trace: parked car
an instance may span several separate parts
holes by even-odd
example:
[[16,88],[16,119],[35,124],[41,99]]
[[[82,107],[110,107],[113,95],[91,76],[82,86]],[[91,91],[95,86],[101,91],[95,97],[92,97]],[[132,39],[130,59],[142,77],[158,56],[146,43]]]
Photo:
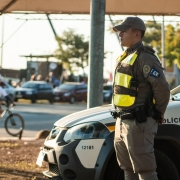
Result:
[[[5,87],[4,88],[11,99],[14,101],[15,97],[15,88],[11,86],[11,85],[4,81],[3,82],[5,83]],[[5,98],[3,97],[1,97],[1,100],[5,100]]]
[[[114,179],[119,180],[124,180],[124,174],[122,169],[118,165],[116,158],[113,141],[114,137],[115,124],[116,120],[111,117],[110,110],[114,110],[112,104],[103,106],[92,108],[71,114],[60,119],[61,120],[56,121],[50,133],[45,140],[43,149],[41,150],[37,159],[37,163],[40,167],[43,161],[48,162],[48,170],[43,172],[44,175],[51,179],[58,179],[85,180],[110,180]],[[170,180],[173,176],[173,180],[179,180],[180,168],[180,117],[179,113],[180,109],[180,101],[170,100],[164,117],[165,122],[158,128],[158,132],[155,138],[154,146],[157,165],[157,174],[159,180]]]
[[32,103],[35,103],[37,99],[38,100],[43,99],[47,100],[51,103],[55,102],[54,101],[54,95],[53,86],[50,84],[44,81],[27,81],[29,82],[25,82],[21,87],[15,89],[16,94],[15,101],[18,101],[18,99],[30,99]]
[[55,101],[70,102],[72,104],[76,101],[87,101],[87,84],[80,83],[76,82],[67,82],[65,83],[64,83],[54,89]]
[[111,84],[104,84],[103,87],[103,101],[106,102],[111,103],[112,99],[113,89]]
[[178,92],[178,93],[172,96],[171,98],[174,100],[180,101],[180,92]]

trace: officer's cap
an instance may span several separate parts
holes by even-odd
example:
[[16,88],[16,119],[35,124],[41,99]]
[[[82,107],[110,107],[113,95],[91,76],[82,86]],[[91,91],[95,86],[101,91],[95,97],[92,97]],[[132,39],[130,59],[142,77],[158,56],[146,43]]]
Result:
[[137,17],[127,17],[121,24],[114,27],[113,28],[114,31],[116,32],[121,31],[125,31],[129,29],[130,28],[134,28],[145,31],[146,29],[146,27],[142,19],[141,19]]

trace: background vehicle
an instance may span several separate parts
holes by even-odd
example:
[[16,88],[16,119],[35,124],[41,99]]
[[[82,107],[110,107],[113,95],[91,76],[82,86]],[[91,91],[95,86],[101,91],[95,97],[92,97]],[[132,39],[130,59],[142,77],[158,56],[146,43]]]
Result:
[[87,99],[87,84],[85,84],[74,82],[67,82],[63,84],[62,84],[54,89],[55,101],[59,101],[66,102],[74,103],[76,101],[85,101],[86,103]]
[[18,101],[18,99],[30,99],[32,103],[35,103],[37,99],[38,100],[43,99],[47,100],[51,103],[55,102],[54,101],[54,95],[53,86],[50,84],[44,81],[27,81],[29,82],[25,82],[21,87],[15,89],[16,94],[15,101]]
[[112,99],[112,97],[113,91],[112,93],[113,89],[112,91],[112,85],[110,84],[104,84],[103,87],[103,101],[106,102],[111,103]]
[[173,96],[172,99],[175,100],[180,101],[180,92],[179,92]]
[[[13,113],[11,112],[13,105],[12,103],[10,106],[5,108],[3,114],[2,112],[0,121],[4,116],[5,118],[5,128],[8,134],[13,135],[11,136],[16,136],[20,135],[20,132],[21,134],[24,128],[24,121],[23,117],[19,114],[17,113]],[[7,117],[6,115],[7,113]]]
[[[49,178],[58,177],[63,179],[82,180],[86,177],[86,180],[124,180],[123,170],[121,170],[117,163],[113,144],[115,125],[115,121],[110,114],[110,110],[113,110],[112,104],[104,106],[93,108],[71,114],[55,122],[54,126],[44,143],[44,147],[38,157],[38,164],[41,165],[42,161],[47,161],[49,165],[49,169],[42,173]],[[170,100],[166,111],[163,125],[159,126],[158,132],[156,137],[154,146],[157,165],[157,171],[159,180],[180,180],[180,174],[180,117],[179,113],[180,107],[180,101]]]

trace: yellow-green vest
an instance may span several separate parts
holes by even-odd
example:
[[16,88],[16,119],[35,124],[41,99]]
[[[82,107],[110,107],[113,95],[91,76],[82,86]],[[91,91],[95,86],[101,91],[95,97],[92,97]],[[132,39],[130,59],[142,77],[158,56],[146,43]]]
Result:
[[[116,71],[115,73],[114,80],[114,89],[116,93],[113,96],[113,102],[115,106],[122,107],[129,107],[133,105],[135,101],[135,96],[130,96],[129,92],[130,90],[130,82],[133,77],[132,72],[132,67],[138,56],[138,55],[137,51],[136,51],[128,56],[127,55],[125,51],[121,56],[120,55],[117,59],[117,60],[119,64],[123,64],[127,67],[121,69],[121,72]],[[125,70],[125,72],[122,71]],[[118,65],[117,66],[118,68]]]
[[[154,51],[154,50],[148,47],[144,46],[142,48],[127,56],[127,53],[124,51],[122,55],[117,58],[118,63],[115,71],[114,80],[114,86],[113,102],[114,105],[119,107],[121,108],[125,108],[133,106],[135,102],[136,98],[136,96],[131,94],[130,96],[130,82],[133,77],[133,65],[137,59],[139,54],[141,51],[145,51],[150,53],[157,57],[158,60],[160,61],[159,57],[157,55]],[[124,66],[122,69],[121,66]]]

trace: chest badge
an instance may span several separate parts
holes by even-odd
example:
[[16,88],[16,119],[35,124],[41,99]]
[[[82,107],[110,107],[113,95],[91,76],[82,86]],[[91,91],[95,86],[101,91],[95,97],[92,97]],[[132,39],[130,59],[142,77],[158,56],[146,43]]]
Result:
[[150,72],[150,66],[148,65],[144,65],[143,70],[144,73],[147,74]]

